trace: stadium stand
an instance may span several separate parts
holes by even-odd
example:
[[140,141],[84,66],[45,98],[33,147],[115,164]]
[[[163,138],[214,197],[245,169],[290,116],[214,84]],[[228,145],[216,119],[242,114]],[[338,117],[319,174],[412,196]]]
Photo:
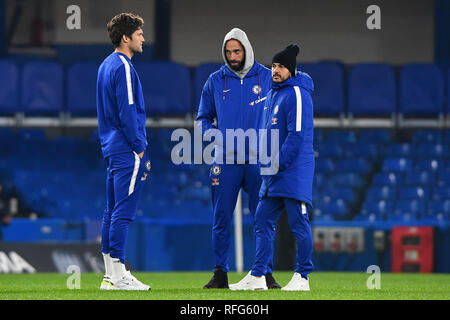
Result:
[[392,66],[384,64],[359,64],[352,67],[349,73],[348,88],[348,112],[354,116],[378,116],[382,117],[391,116],[396,112],[396,87],[394,71]]
[[14,113],[19,109],[19,70],[15,63],[9,60],[0,60],[0,66],[3,75],[0,79],[0,115],[6,115]]
[[95,117],[97,116],[96,107],[96,88],[97,72],[99,65],[96,63],[82,62],[72,64],[68,69],[67,74],[66,88],[67,96],[67,112],[74,116],[86,116]]
[[63,99],[64,77],[62,65],[52,61],[31,61],[23,66],[21,77],[20,95],[21,99],[19,110],[31,115],[57,115],[62,111],[64,106]]
[[400,75],[400,95],[399,112],[406,116],[423,116],[436,117],[443,113],[444,82],[442,69],[437,65],[433,64],[421,64],[411,64],[403,66]]
[[141,62],[135,64],[138,73],[143,87],[144,99],[146,102],[146,108],[148,116],[179,115],[184,115],[193,112],[191,98],[192,94],[191,81],[191,77],[189,69],[184,65],[173,62],[165,61],[167,62],[153,62],[149,63]]
[[194,98],[194,110],[197,111],[200,100],[203,87],[210,74],[218,70],[224,64],[220,63],[216,63],[212,62],[210,63],[204,63],[196,67],[195,67],[193,80]]
[[[450,130],[440,128],[404,129],[393,127],[389,129],[375,128],[315,128],[316,173],[314,183],[314,220],[351,220],[376,221],[410,219],[449,220],[450,159]],[[0,127],[0,174],[5,183],[16,185],[29,205],[43,217],[74,219],[82,217],[95,218],[100,217],[104,200],[104,167],[96,129],[86,129],[79,134],[48,135],[48,129],[18,128]],[[346,113],[345,98],[348,93],[348,112],[355,116],[390,116],[394,113],[436,116],[444,111],[443,73],[435,64],[414,64],[402,66],[397,80],[394,67],[383,64],[362,64],[351,66],[347,75],[342,64],[335,62],[320,62],[313,64],[300,64],[298,68],[312,76],[316,84],[314,99],[317,117],[326,116],[340,117]],[[18,64],[12,60],[1,60],[0,65],[4,71],[0,88],[0,112],[2,116],[10,116],[18,111],[25,112],[26,116],[56,115],[63,110],[71,116],[95,117],[95,82],[98,64],[90,62],[76,62],[64,68],[55,61],[35,60]],[[172,145],[170,138],[173,128],[148,128],[153,174],[157,181],[166,181],[167,185],[146,184],[140,211],[141,216],[153,218],[164,217],[179,217],[201,219],[208,218],[210,209],[208,165],[174,165],[170,160]],[[195,112],[203,85],[209,74],[220,67],[221,63],[207,63],[191,68],[172,62],[135,62],[143,85],[149,116],[184,116]]]
[[346,111],[344,107],[345,106],[344,101],[344,69],[341,63],[337,62],[318,62],[320,63],[308,64],[298,64],[298,70],[308,73],[313,78],[315,89],[312,96],[315,104],[315,116],[338,116],[343,115]]

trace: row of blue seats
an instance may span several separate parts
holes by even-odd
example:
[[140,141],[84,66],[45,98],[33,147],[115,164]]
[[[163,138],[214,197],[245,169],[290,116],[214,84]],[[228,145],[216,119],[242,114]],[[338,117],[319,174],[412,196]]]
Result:
[[370,201],[377,200],[419,200],[424,201],[433,200],[440,201],[450,199],[450,186],[441,186],[435,187],[431,185],[423,185],[410,186],[372,186],[366,191],[365,199]]
[[439,201],[423,202],[411,201],[389,202],[369,202],[364,205],[361,213],[353,218],[354,220],[363,221],[375,221],[396,220],[409,221],[422,220],[447,222],[450,221],[450,200],[445,201]]
[[360,212],[352,217],[350,206],[344,199],[339,198],[337,199],[331,199],[327,201],[319,201],[315,203],[313,211],[313,219],[320,220],[347,220],[352,219],[362,221],[407,220],[423,220],[446,221],[450,221],[450,199],[425,201],[416,199],[412,200],[396,200],[394,199],[370,200],[364,202]]
[[[435,64],[416,63],[402,66],[397,78],[395,67],[387,64],[357,64],[352,66],[347,74],[343,65],[336,62],[318,62],[320,63],[299,64],[298,69],[311,75],[315,83],[315,91],[313,95],[316,116],[335,116],[347,113],[356,116],[389,116],[395,113],[417,116],[434,116],[444,113],[450,113],[450,70],[445,70]],[[96,116],[96,77],[99,64],[95,62],[80,62],[69,66],[66,71],[59,63],[52,61],[30,61],[20,68],[11,60],[0,60],[0,67],[3,73],[0,83],[0,113],[5,114],[21,111],[30,114],[51,114],[66,111],[74,115]],[[193,68],[174,62],[136,62],[135,66],[143,86],[144,97],[149,115],[172,115],[192,113],[197,109],[202,88],[208,76],[220,67],[221,63],[206,63]]]
[[389,157],[384,159],[382,166],[382,171],[387,172],[409,172],[414,171],[418,172],[423,171],[430,171],[434,172],[441,171],[450,170],[450,160],[448,156],[446,158],[442,159],[437,158],[417,159],[414,160],[410,158],[400,157]]
[[405,185],[403,186],[424,185],[434,185],[439,187],[446,186],[450,186],[450,167],[449,169],[438,171],[431,171],[427,170],[417,171],[409,171],[405,173],[401,172],[380,172],[375,175],[372,180],[372,186],[398,186]]
[[379,146],[375,144],[366,143],[344,144],[338,145],[334,143],[323,142],[318,144],[316,150],[318,157],[322,158],[332,158],[336,159],[361,157],[371,159],[376,159],[382,156],[413,158],[441,158],[450,157],[450,147],[446,144],[437,143],[439,144],[420,143],[416,144],[408,143],[395,143],[384,146]]

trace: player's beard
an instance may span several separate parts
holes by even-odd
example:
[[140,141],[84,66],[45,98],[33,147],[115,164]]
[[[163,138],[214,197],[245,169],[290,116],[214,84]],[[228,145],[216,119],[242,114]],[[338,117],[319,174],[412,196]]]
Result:
[[[277,73],[273,75],[272,76],[272,81],[276,83],[281,83],[285,81],[290,78],[290,74],[285,78],[283,78],[283,76],[281,74]],[[275,81],[274,78],[274,76],[278,76],[279,78],[279,80]]]
[[245,62],[245,57],[240,63],[236,65],[232,65],[230,60],[229,62],[228,60],[228,63],[231,69],[234,71],[238,72],[242,70],[244,66]]

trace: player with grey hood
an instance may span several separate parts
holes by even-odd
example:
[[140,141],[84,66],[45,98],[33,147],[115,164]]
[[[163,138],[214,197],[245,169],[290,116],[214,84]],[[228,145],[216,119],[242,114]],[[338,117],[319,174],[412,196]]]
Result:
[[[224,138],[222,142],[216,144],[215,155],[215,161],[210,172],[213,213],[212,244],[215,259],[214,274],[211,280],[204,288],[228,288],[229,254],[230,247],[233,215],[239,191],[242,187],[249,195],[249,208],[253,218],[259,200],[258,195],[261,184],[260,170],[257,162],[258,148],[258,139],[234,139],[234,146],[228,146],[225,139],[227,130],[235,130],[242,129],[244,133],[251,129],[256,132],[263,127],[263,110],[265,97],[271,86],[271,71],[254,60],[254,52],[245,32],[238,28],[233,28],[224,38],[222,49],[222,54],[225,64],[217,71],[210,75],[203,88],[197,116],[197,125],[201,127],[203,133],[208,135],[215,130],[219,130]],[[269,288],[281,288],[271,276],[271,269],[266,276]]]

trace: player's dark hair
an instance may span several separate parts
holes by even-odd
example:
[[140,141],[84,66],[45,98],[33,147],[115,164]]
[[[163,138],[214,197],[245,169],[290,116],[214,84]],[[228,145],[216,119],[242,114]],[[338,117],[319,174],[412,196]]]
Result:
[[120,46],[123,35],[125,35],[130,38],[133,33],[144,25],[144,20],[140,16],[130,13],[120,13],[112,18],[112,19],[107,25],[107,30],[112,43],[116,48]]

